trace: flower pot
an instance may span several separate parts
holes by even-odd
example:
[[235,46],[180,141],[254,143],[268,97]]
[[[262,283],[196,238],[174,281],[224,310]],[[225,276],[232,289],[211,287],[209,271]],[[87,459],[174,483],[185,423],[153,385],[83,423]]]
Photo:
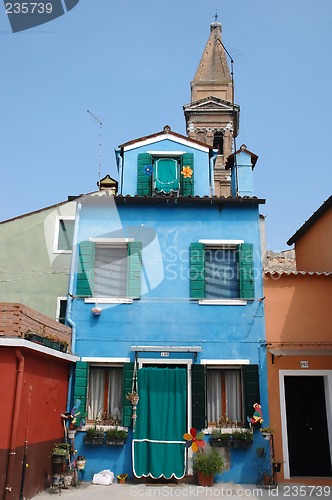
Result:
[[270,440],[271,434],[272,433],[266,432],[262,432],[262,435],[265,440]]
[[72,429],[68,429],[67,433],[68,439],[74,439],[76,432],[76,430]]
[[231,445],[231,440],[227,439],[215,439],[211,438],[210,441],[211,448],[212,447],[230,447]]
[[108,445],[123,446],[125,444],[125,440],[117,440],[109,438],[106,438],[106,444]]
[[274,464],[273,467],[273,471],[276,472],[280,472],[281,468],[281,463],[278,462]]
[[76,463],[77,469],[82,470],[84,470],[86,462],[86,460],[77,460]]
[[197,484],[200,486],[204,486],[211,487],[213,484],[214,475],[206,475],[201,472],[202,471],[197,471]]
[[62,464],[66,463],[67,459],[67,456],[63,455],[54,455],[53,453],[52,458],[52,462],[55,464]]
[[73,479],[73,475],[71,474],[65,474],[63,477],[64,486],[67,487],[71,486],[72,484]]

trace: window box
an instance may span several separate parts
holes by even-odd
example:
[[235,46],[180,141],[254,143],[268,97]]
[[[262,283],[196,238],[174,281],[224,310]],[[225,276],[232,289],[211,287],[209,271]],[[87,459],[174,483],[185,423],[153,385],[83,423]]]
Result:
[[106,433],[106,444],[109,445],[123,446],[124,445],[128,435],[127,431],[115,428],[107,430]]
[[83,439],[85,445],[102,445],[104,442],[104,436],[90,436],[86,435]]

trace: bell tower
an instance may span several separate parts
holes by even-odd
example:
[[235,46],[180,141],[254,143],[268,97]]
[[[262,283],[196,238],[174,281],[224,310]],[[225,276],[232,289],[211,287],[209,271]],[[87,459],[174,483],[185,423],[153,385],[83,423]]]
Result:
[[227,60],[226,53],[221,39],[222,25],[218,23],[216,14],[215,22],[210,24],[210,34],[191,86],[191,102],[183,107],[185,116],[187,132],[189,137],[205,143],[218,150],[218,154],[215,165],[214,180],[215,196],[230,196],[230,181],[229,176],[225,169],[225,163],[227,158],[232,152],[233,139],[238,133],[240,107],[234,103],[234,87],[232,77]]

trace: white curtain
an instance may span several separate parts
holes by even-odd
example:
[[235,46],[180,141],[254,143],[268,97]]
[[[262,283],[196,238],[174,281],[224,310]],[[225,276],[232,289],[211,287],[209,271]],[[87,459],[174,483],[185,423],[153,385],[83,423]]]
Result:
[[[241,374],[240,370],[230,369],[223,370],[217,369],[207,370],[207,414],[208,422],[218,422],[219,417],[226,414],[228,418],[234,421],[242,422],[242,401],[241,378]],[[226,408],[222,408],[222,395],[224,392],[226,399]],[[222,387],[222,373],[224,374],[225,380],[225,387]]]
[[[101,418],[105,411],[110,417],[115,417],[120,423],[122,416],[121,410],[122,406],[122,368],[114,367],[107,368],[103,367],[90,367],[89,384],[88,407],[88,420],[94,420],[97,418]],[[108,389],[108,397],[107,408],[104,407],[105,381],[105,377],[107,377]]]

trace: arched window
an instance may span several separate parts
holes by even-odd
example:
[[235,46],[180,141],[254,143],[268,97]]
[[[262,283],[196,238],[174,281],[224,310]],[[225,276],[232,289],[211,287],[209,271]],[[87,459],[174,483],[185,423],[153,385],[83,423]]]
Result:
[[223,154],[223,148],[224,142],[223,133],[219,131],[214,134],[213,147],[213,149],[218,149],[218,154]]

